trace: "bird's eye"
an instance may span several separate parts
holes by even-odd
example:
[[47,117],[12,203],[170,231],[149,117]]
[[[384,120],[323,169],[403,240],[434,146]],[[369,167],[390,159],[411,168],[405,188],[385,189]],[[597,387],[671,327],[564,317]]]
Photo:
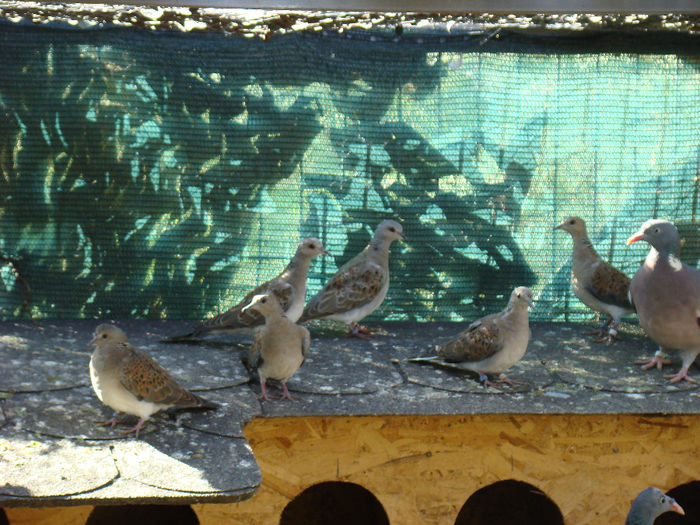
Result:
[[575,219],[571,219],[569,222],[570,225],[576,224],[574,223],[576,222]]
[[265,303],[267,302],[267,298],[262,298],[261,301],[261,303]]
[[309,246],[310,249],[314,249],[316,248],[315,244],[311,243]]
[[666,501],[666,498],[665,497],[661,497],[660,501],[663,505]]
[[101,337],[103,338],[107,338],[107,334],[105,333],[103,333]]
[[395,232],[396,231],[394,227],[390,227],[389,229],[391,232]]
[[519,299],[521,296],[521,294],[520,293],[516,293],[516,295]]
[[660,231],[660,230],[658,227],[654,229],[654,233],[659,233]]

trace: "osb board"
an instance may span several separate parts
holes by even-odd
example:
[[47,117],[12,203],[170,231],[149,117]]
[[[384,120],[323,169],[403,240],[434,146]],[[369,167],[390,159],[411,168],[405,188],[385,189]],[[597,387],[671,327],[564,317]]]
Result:
[[[313,484],[325,481],[345,481],[360,484],[374,494],[383,505],[392,524],[451,525],[465,501],[475,491],[499,480],[514,479],[531,483],[546,493],[560,508],[568,525],[598,525],[602,523],[623,523],[630,502],[639,491],[652,483],[666,490],[698,478],[700,459],[694,439],[700,429],[700,416],[568,415],[478,415],[470,416],[400,416],[257,418],[244,429],[262,471],[263,484],[256,495],[242,503],[193,505],[202,525],[267,525],[278,523],[282,510],[299,493]],[[74,525],[84,522],[88,507],[37,509],[7,509],[11,525],[35,524]]]
[[77,506],[75,507],[37,508],[8,508],[4,509],[10,524],[11,525],[84,525],[92,509],[90,506]]
[[541,489],[559,506],[568,524],[623,523],[631,501],[640,490],[651,484],[668,489],[695,479],[700,468],[695,437],[700,429],[700,418],[695,416],[539,415],[478,415],[458,416],[321,417],[256,419],[244,429],[263,472],[263,485],[252,499],[237,504],[195,506],[202,524],[244,523],[252,525],[278,523],[283,508],[304,489],[323,481],[345,481],[359,484],[372,492],[384,506],[391,523],[452,524],[466,499],[476,490],[499,480],[514,479],[530,483]]

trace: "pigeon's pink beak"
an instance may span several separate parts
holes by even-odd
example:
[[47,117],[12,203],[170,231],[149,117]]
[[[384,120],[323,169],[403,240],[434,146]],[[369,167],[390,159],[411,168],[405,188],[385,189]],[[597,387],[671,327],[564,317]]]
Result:
[[637,232],[631,236],[627,239],[626,244],[628,246],[635,242],[646,239],[645,233],[641,232]]
[[685,513],[682,507],[676,502],[675,501],[673,505],[671,508],[672,511],[682,515],[685,515]]

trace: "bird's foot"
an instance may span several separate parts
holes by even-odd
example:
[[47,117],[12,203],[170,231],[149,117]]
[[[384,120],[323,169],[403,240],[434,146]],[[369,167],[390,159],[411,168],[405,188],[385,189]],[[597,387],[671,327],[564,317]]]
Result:
[[139,435],[139,432],[143,426],[144,422],[145,422],[145,418],[140,418],[136,425],[135,426],[131,428],[121,432],[123,435],[127,435],[133,433],[135,434],[135,438],[138,439]]
[[107,420],[99,420],[95,422],[101,426],[109,426],[113,428],[120,422],[119,418],[115,416]]
[[285,383],[281,383],[282,385],[283,392],[280,398],[280,400],[289,399],[287,400],[294,401],[295,401],[299,398],[292,396],[287,387]]
[[593,342],[597,343],[601,343],[605,342],[606,345],[609,346],[616,340],[618,339],[617,335],[618,331],[612,328],[607,331],[607,336],[604,332],[600,334],[600,337]]
[[684,380],[696,384],[698,383],[698,381],[687,375],[687,369],[682,368],[677,374],[673,375],[664,375],[664,378],[667,378],[671,384]]
[[641,360],[635,361],[635,364],[641,364],[643,369],[646,370],[650,369],[656,366],[658,370],[662,370],[662,369],[665,364],[670,364],[672,361],[668,360],[663,352],[657,352],[651,360]]
[[357,324],[353,323],[349,325],[349,330],[345,337],[355,337],[366,340],[370,338],[374,333],[368,328],[364,326]]
[[509,378],[503,374],[501,374],[496,382],[496,383],[501,384],[506,384],[512,387],[524,384],[524,382],[519,380]]

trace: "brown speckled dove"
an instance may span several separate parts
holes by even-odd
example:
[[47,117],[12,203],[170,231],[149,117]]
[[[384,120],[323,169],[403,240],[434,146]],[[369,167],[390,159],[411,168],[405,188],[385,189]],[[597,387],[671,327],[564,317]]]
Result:
[[349,325],[349,335],[361,337],[370,331],[356,324],[380,306],[387,294],[390,278],[388,265],[389,249],[392,242],[398,239],[406,239],[398,222],[391,220],[386,220],[379,224],[369,245],[360,253],[340,268],[337,272],[316,295],[309,300],[300,318],[300,322],[316,319],[328,319],[343,322]]
[[249,352],[248,361],[251,366],[257,369],[260,381],[262,393],[261,398],[268,400],[274,399],[266,392],[266,379],[274,379],[280,381],[283,390],[282,399],[294,400],[290,394],[285,382],[296,372],[303,363],[308,354],[310,346],[310,335],[308,330],[304,327],[294,323],[286,317],[279,302],[274,294],[267,292],[254,297],[243,311],[254,310],[264,316],[265,324],[255,330],[254,339]]
[[[494,386],[498,383],[513,384],[517,382],[508,378],[503,373],[520,360],[525,354],[530,336],[528,307],[533,307],[532,294],[528,287],[518,287],[512,292],[506,310],[486,316],[470,324],[468,328],[443,346],[438,348],[438,356],[411,359],[412,362],[423,362],[441,358],[448,362],[458,362],[466,368],[478,373],[484,386]],[[495,383],[490,381],[487,374],[500,374],[499,378]]]
[[[585,221],[579,217],[572,216],[567,218],[554,228],[571,233],[573,244],[571,283],[573,292],[584,304],[593,310],[607,315],[608,319],[601,329],[601,337],[597,342],[605,341],[609,346],[617,335],[617,331],[622,316],[635,312],[628,297],[630,279],[624,274],[602,259],[594,248],[587,234]],[[603,335],[607,331],[607,336]]]
[[671,497],[667,495],[661,490],[655,487],[649,487],[639,493],[633,502],[624,525],[653,525],[656,518],[666,512],[675,512],[682,515],[686,515],[681,506]]
[[[90,345],[95,347],[90,362],[90,375],[93,388],[100,401],[117,411],[140,417],[136,426],[124,433],[134,433],[137,438],[140,430],[147,419],[156,412],[173,407],[184,408],[214,408],[218,406],[188,391],[179,385],[171,375],[148,355],[129,344],[125,333],[115,325],[101,324],[96,328]],[[113,426],[118,422],[116,417],[104,422]]]
[[681,262],[680,257],[680,237],[674,225],[665,220],[653,219],[644,223],[639,231],[631,236],[627,241],[627,246],[642,239],[650,244],[651,248],[643,264],[633,277],[630,287],[630,298],[637,311],[640,324],[650,338],[659,345],[659,349],[653,359],[644,364],[644,369],[656,366],[661,369],[664,363],[665,352],[672,349],[678,350],[682,359],[682,367],[678,373],[669,377],[672,383],[682,380],[695,381],[686,374],[700,351],[700,271]]
[[296,322],[302,314],[306,297],[306,281],[311,260],[319,254],[329,255],[320,240],[312,237],[305,239],[300,243],[294,256],[286,268],[276,277],[260,285],[250,292],[235,306],[227,311],[208,320],[197,324],[192,332],[169,339],[165,342],[179,342],[220,332],[229,332],[254,328],[263,324],[265,318],[256,311],[252,310],[242,311],[248,305],[254,296],[261,294],[269,290],[274,292],[287,316],[292,322]]

